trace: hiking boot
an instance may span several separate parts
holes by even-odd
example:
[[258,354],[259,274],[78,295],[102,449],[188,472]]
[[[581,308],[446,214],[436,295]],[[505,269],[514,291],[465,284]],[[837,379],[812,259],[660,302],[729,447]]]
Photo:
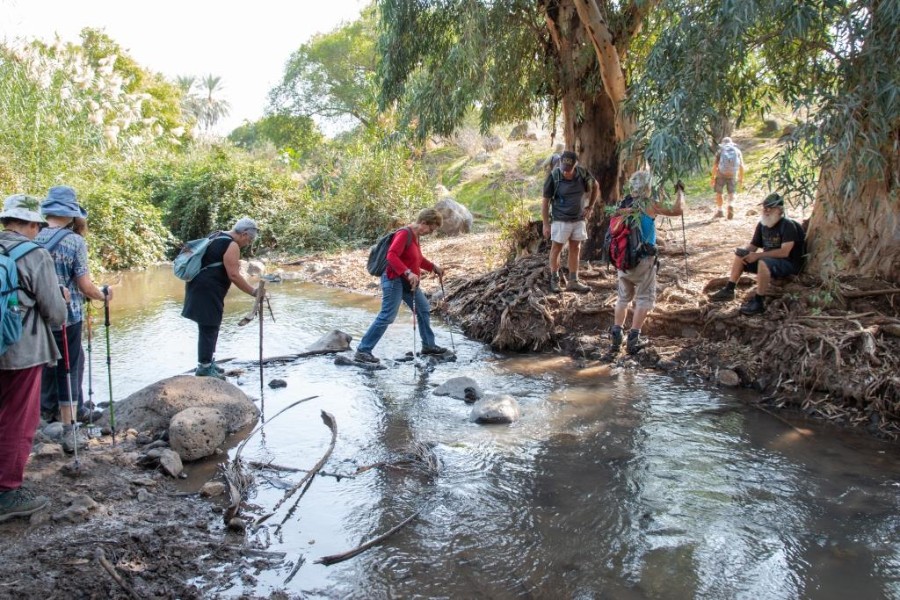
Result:
[[610,363],[615,362],[619,355],[621,350],[621,344],[614,344],[609,347],[606,352],[602,353],[599,357],[598,361],[605,363]]
[[563,269],[559,269],[558,272],[558,277],[559,283],[561,287],[565,287],[567,284],[568,279],[567,278],[566,273]]
[[424,346],[421,352],[422,355],[437,355],[444,354],[448,351],[446,348],[435,345],[436,346]]
[[629,332],[626,343],[626,352],[630,355],[634,355],[638,353],[646,347],[648,343],[640,337],[640,334],[633,334]]
[[354,361],[359,362],[375,364],[381,363],[379,358],[373,356],[370,352],[360,351],[356,351],[354,355]]
[[729,220],[733,219],[734,215],[734,211],[732,206],[729,205],[727,208],[727,219]]
[[195,376],[202,377],[212,377],[223,380],[225,379],[224,375],[220,373],[215,367],[214,363],[208,363],[204,364],[202,363],[198,365],[195,371]]
[[623,341],[623,330],[620,328],[610,328],[611,344],[617,352]]
[[735,299],[735,289],[730,287],[725,287],[714,293],[709,296],[711,301],[727,301]]
[[220,374],[224,375],[225,371],[225,369],[221,367],[214,361],[211,363],[214,369]]
[[61,441],[62,446],[64,451],[68,453],[73,453],[76,449],[76,444],[78,450],[82,450],[86,448],[88,439],[84,433],[78,428],[71,426],[64,426]]
[[714,213],[713,217],[714,219],[723,218],[724,215],[722,209],[720,208],[719,207],[715,213]]
[[551,274],[549,288],[550,292],[555,293],[559,293],[562,291],[560,287],[559,280],[559,275],[555,274]]
[[750,316],[765,313],[765,307],[764,302],[760,296],[756,295],[749,301],[740,307],[740,313],[746,315]]
[[566,286],[565,290],[581,293],[586,293],[591,291],[590,287],[580,282],[577,277],[572,277]]
[[45,508],[49,505],[49,499],[45,496],[37,496],[20,488],[19,489],[0,492],[0,522],[17,517],[26,517]]

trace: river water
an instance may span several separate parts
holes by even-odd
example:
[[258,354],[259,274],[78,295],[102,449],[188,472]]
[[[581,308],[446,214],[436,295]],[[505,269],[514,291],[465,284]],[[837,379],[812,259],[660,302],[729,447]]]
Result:
[[[378,467],[352,477],[317,476],[292,513],[289,502],[245,543],[287,555],[283,563],[236,574],[228,588],[204,588],[207,596],[224,598],[282,590],[306,598],[785,598],[900,598],[900,447],[816,424],[795,422],[798,430],[749,405],[741,393],[646,372],[625,372],[616,377],[584,377],[567,360],[546,356],[500,356],[454,332],[458,361],[419,375],[408,362],[374,373],[334,365],[331,356],[314,357],[266,369],[265,379],[282,378],[288,387],[260,393],[259,372],[252,364],[259,352],[259,324],[237,327],[237,321],[250,308],[251,297],[235,292],[229,296],[217,354],[248,370],[235,382],[261,405],[269,424],[246,445],[241,458],[303,469],[312,467],[327,449],[331,435],[319,416],[324,409],[336,418],[337,445],[324,471],[352,476],[358,467],[399,460],[414,442],[428,444],[442,465],[438,476]],[[184,289],[166,268],[125,274],[116,293],[108,330],[114,398],[118,400],[156,380],[189,370],[195,363],[196,327],[179,316]],[[299,352],[333,328],[345,331],[358,341],[378,309],[378,299],[288,281],[271,286],[274,318],[264,322],[264,354],[268,357]],[[469,407],[461,401],[433,395],[433,386],[460,374],[475,378],[485,390],[513,394],[521,404],[522,420],[510,426],[483,426],[468,422]],[[249,500],[251,517],[269,511],[304,473],[260,472]],[[95,314],[91,367],[95,402],[108,400],[106,327]],[[374,353],[382,357],[400,357],[412,346],[412,321],[405,307]],[[417,511],[417,517],[385,543],[332,567],[313,562],[322,556],[343,552],[384,532]],[[194,486],[201,484],[213,470],[206,464],[187,464]],[[451,346],[451,329],[435,322],[439,345]],[[318,397],[272,419],[284,407],[311,394]],[[290,583],[284,583],[298,559],[303,561]]]

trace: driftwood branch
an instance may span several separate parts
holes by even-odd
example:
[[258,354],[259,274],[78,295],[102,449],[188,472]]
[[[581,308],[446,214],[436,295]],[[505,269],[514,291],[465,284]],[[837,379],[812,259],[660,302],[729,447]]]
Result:
[[[330,445],[325,453],[312,469],[295,485],[287,491],[281,500],[277,503],[271,512],[258,518],[254,523],[254,527],[258,527],[262,523],[273,516],[284,503],[313,477],[329,458],[336,444],[337,428],[334,417],[330,414],[323,410],[321,413],[322,420],[328,426],[332,433]],[[297,501],[303,496],[301,494]],[[289,512],[285,519],[289,516]]]
[[234,459],[228,466],[221,468],[228,487],[230,503],[222,515],[226,524],[233,518],[238,516],[246,488],[252,483],[252,478],[243,472],[240,454],[249,440],[266,425],[290,409],[302,403],[318,397],[319,396],[311,396],[297,401],[287,406],[277,413],[266,422],[260,423],[237,448]]
[[420,511],[418,510],[412,514],[397,525],[386,532],[359,546],[346,552],[322,557],[314,561],[316,564],[331,565],[347,560],[363,552],[368,549],[381,543],[398,531],[404,527],[416,517]]
[[883,295],[900,294],[900,289],[896,288],[886,288],[888,289],[868,290],[864,290],[841,292],[841,296],[845,298],[859,298],[873,296]]
[[[285,472],[294,472],[307,473],[311,470],[280,465],[270,462],[250,461],[246,464],[255,468],[262,469]],[[355,478],[355,475],[351,474],[330,473],[325,471],[319,471],[317,475],[331,477],[339,480],[344,478],[351,479]]]
[[251,310],[238,322],[238,326],[244,326],[252,322],[259,312],[260,313],[263,309],[263,303],[265,300],[266,295],[265,288],[265,281],[261,280],[258,285],[256,297]]
[[125,592],[132,598],[136,600],[141,600],[141,596],[137,594],[135,590],[120,576],[113,565],[106,559],[104,551],[98,548],[95,556],[101,566]]

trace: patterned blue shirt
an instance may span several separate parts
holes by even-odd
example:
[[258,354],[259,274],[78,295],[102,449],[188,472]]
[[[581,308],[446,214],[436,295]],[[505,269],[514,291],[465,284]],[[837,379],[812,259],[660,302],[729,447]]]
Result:
[[[86,242],[82,236],[73,233],[68,235],[53,248],[50,252],[55,264],[56,272],[60,283],[68,288],[71,298],[68,305],[67,326],[83,321],[83,310],[84,296],[78,287],[76,280],[80,277],[89,273],[88,256]],[[46,244],[60,228],[56,227],[48,227],[39,232],[34,241],[40,244]]]

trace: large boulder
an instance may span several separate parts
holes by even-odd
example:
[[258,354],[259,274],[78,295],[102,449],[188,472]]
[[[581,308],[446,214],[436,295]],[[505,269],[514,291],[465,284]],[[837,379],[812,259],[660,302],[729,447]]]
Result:
[[[225,381],[210,377],[196,377],[192,375],[180,375],[156,382],[134,393],[115,405],[116,428],[122,430],[131,428],[141,432],[147,432],[155,436],[167,430],[173,416],[190,407],[213,407],[219,410],[225,418],[228,432],[233,432],[258,420],[259,411],[252,401],[237,387]],[[101,419],[108,424],[109,413],[108,408]]]
[[172,449],[185,461],[193,461],[213,454],[224,442],[228,432],[226,419],[219,409],[207,406],[205,407],[190,407],[178,413],[172,417],[169,427],[169,442]]
[[454,236],[471,232],[473,224],[473,215],[466,207],[449,197],[444,197],[435,204],[434,209],[441,214],[443,221],[439,230],[443,235],[450,236]]
[[517,421],[520,417],[520,411],[518,403],[512,396],[506,395],[502,395],[490,394],[475,403],[472,408],[469,419],[472,422],[483,424],[508,424]]
[[516,141],[526,139],[529,131],[528,123],[521,123],[516,125],[515,125],[508,135],[508,139],[511,141]]

